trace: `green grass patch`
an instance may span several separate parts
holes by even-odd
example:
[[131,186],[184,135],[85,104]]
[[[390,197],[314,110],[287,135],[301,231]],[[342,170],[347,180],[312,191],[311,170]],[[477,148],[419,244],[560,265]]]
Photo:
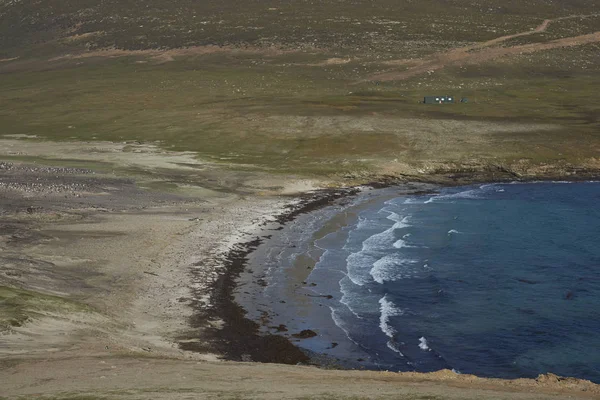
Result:
[[[157,144],[167,149],[193,151],[201,157],[230,168],[318,176],[324,176],[373,171],[377,163],[396,160],[418,164],[433,159],[454,161],[466,158],[512,160],[524,158],[552,162],[564,158],[573,161],[597,155],[600,107],[597,101],[599,52],[596,44],[513,57],[482,64],[448,68],[400,82],[356,82],[383,67],[379,63],[356,60],[340,65],[314,66],[324,55],[291,53],[269,55],[225,53],[186,57],[158,65],[152,62],[139,64],[140,57],[125,57],[112,60],[74,60],[46,70],[33,70],[0,74],[0,135],[32,135],[51,140],[104,140],[117,142],[136,141]],[[490,135],[468,128],[467,123],[555,124],[560,129],[528,135],[519,130]],[[449,94],[470,99],[467,104],[425,105],[419,103],[425,95]],[[445,120],[463,121],[465,129],[446,136],[426,127],[438,125]],[[423,133],[415,136],[415,122]]]
[[9,330],[22,326],[31,319],[42,315],[53,314],[65,314],[77,312],[91,312],[92,308],[57,296],[48,295],[26,290],[0,286],[0,332]]
[[268,47],[274,45],[285,48],[316,49],[331,49],[338,54],[357,54],[368,55],[400,52],[400,40],[430,41],[441,39],[451,41],[479,41],[510,33],[523,31],[547,18],[595,11],[595,0],[582,0],[555,5],[543,0],[531,0],[527,2],[488,0],[470,4],[458,1],[430,0],[400,3],[394,0],[357,0],[340,7],[339,1],[327,0],[314,3],[268,0],[257,2],[212,1],[192,2],[188,0],[174,0],[167,3],[161,0],[146,0],[143,8],[134,0],[108,0],[100,4],[91,0],[69,0],[60,2],[45,0],[38,2],[14,2],[0,6],[0,14],[6,23],[0,25],[0,50],[6,55],[20,55],[32,57],[115,46],[128,49],[167,48],[206,45],[230,45]]

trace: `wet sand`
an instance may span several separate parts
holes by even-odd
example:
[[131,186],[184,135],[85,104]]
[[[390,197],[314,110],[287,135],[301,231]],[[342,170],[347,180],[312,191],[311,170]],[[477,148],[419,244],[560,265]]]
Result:
[[[433,191],[437,186],[425,184],[404,184],[386,188],[364,187],[345,196],[328,202],[321,202],[319,208],[311,207],[307,212],[295,213],[294,218],[286,218],[286,223],[276,228],[269,227],[261,232],[260,239],[248,245],[248,250],[244,255],[245,264],[236,281],[235,300],[246,313],[246,317],[258,324],[254,329],[265,337],[284,337],[308,355],[308,360],[296,360],[329,367],[357,369],[379,369],[377,365],[369,360],[369,355],[349,340],[344,331],[338,327],[333,319],[332,311],[333,303],[340,300],[342,295],[336,282],[311,282],[308,278],[323,252],[314,242],[354,220],[358,212],[372,202],[405,194],[411,194]],[[327,197],[327,192],[316,195]],[[240,359],[239,354],[230,359]]]
[[[430,396],[446,399],[482,398],[489,399],[595,398],[599,395],[598,386],[584,381],[545,376],[537,380],[499,381],[442,373],[428,375],[341,371],[274,364],[224,362],[223,358],[248,361],[311,362],[287,337],[261,334],[261,324],[246,319],[244,311],[233,299],[236,275],[244,269],[251,250],[268,236],[273,238],[311,212],[350,198],[344,189],[295,196],[296,192],[319,185],[289,177],[270,177],[218,170],[189,168],[182,160],[191,161],[189,155],[155,150],[147,146],[134,157],[136,166],[131,170],[131,153],[123,154],[121,145],[106,143],[52,143],[11,140],[0,146],[0,267],[0,293],[11,293],[10,301],[0,304],[0,317],[9,322],[0,335],[0,395],[9,398],[82,398],[181,399],[193,397],[238,398],[297,398],[333,396],[337,398],[415,398]],[[217,176],[223,186],[217,191],[211,182]],[[294,279],[304,279],[299,268]]]

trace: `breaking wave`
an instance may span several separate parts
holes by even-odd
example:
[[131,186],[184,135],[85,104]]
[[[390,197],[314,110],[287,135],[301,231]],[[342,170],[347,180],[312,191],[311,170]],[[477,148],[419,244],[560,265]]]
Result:
[[382,284],[386,281],[391,281],[411,277],[415,275],[416,271],[412,267],[419,262],[415,260],[399,258],[397,255],[393,254],[385,256],[373,263],[373,266],[370,271],[370,274],[375,282]]
[[350,254],[346,260],[347,270],[348,276],[354,284],[362,286],[370,282],[372,269],[381,257],[377,253],[391,249],[397,241],[394,232],[398,229],[409,227],[409,216],[402,217],[393,211],[384,210],[390,214],[386,218],[395,222],[391,227],[379,233],[373,235],[362,242],[361,250]]
[[397,332],[394,327],[390,323],[390,318],[394,316],[400,316],[404,314],[403,310],[399,308],[384,295],[379,301],[380,307],[380,322],[379,326],[381,330],[389,339],[387,345],[390,349],[403,356],[395,339]]
[[431,350],[428,345],[427,339],[425,337],[421,337],[419,340],[419,348],[424,351],[431,351]]

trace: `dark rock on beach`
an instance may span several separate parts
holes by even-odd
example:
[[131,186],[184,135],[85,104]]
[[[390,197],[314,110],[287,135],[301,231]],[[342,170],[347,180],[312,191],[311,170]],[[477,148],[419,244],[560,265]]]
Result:
[[307,330],[303,330],[299,333],[293,334],[291,335],[296,338],[303,339],[309,338],[317,336],[317,333],[309,329],[305,329]]

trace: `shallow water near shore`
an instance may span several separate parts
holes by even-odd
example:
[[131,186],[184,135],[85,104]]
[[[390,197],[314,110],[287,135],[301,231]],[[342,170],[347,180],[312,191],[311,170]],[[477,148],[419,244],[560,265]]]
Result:
[[[600,273],[600,210],[596,207],[600,199],[600,182],[563,183],[540,183],[492,184],[443,189],[436,193],[413,195],[394,189],[373,191],[350,202],[303,215],[267,240],[250,258],[247,271],[241,278],[237,299],[248,311],[248,317],[262,320],[264,332],[286,335],[299,346],[345,367],[424,372],[447,368],[463,373],[506,378],[531,377],[548,372],[600,382]],[[314,331],[318,336],[302,339],[291,336],[307,329]]]

